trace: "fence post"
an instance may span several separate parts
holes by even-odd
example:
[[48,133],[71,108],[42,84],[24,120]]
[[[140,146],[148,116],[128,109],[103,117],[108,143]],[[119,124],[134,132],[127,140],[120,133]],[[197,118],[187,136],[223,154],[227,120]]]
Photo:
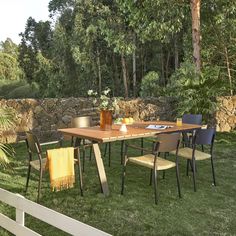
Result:
[[[25,219],[25,215],[24,211],[17,208],[16,209],[16,222],[20,225],[24,226]],[[22,195],[18,194],[15,195],[19,196],[17,197],[24,198]]]

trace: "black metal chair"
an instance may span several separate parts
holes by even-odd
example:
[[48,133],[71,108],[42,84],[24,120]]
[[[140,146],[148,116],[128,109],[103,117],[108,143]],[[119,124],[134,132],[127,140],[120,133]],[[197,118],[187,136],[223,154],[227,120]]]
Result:
[[[161,134],[158,136],[158,140],[155,144],[153,149],[150,154],[150,152],[150,150],[142,149],[146,152],[148,151],[149,153],[141,156],[132,157],[128,157],[128,147],[129,147],[141,150],[142,148],[135,146],[126,144],[125,147],[125,157],[123,165],[122,181],[121,194],[125,193],[124,192],[124,185],[126,170],[126,166],[128,162],[146,167],[152,170],[153,170],[154,187],[155,195],[155,204],[157,204],[158,197],[157,194],[157,181],[158,171],[163,170],[161,171],[176,167],[176,174],[178,191],[179,197],[181,197],[180,184],[179,179],[178,156],[178,151],[180,138],[180,134],[178,133],[174,133],[172,134]],[[176,159],[175,162],[170,161],[162,158],[160,157],[160,153],[164,153],[172,151],[175,150]]]
[[[182,122],[188,124],[192,124],[201,125],[202,123],[202,115],[200,114],[184,114],[182,118]],[[190,131],[185,131],[183,132],[182,133],[182,142],[183,146],[191,147],[192,143],[192,139],[194,134],[194,131],[188,132]],[[190,160],[187,160],[186,174],[188,177],[188,173],[189,167],[191,164]],[[202,148],[203,150],[203,147]],[[191,167],[192,169],[192,166]]]
[[[25,193],[26,193],[28,188],[31,169],[32,168],[39,172],[38,191],[37,201],[38,203],[40,199],[42,182],[43,173],[48,170],[46,166],[46,163],[47,159],[43,156],[45,156],[43,152],[42,151],[42,146],[39,142],[37,136],[30,132],[26,132],[26,142],[28,154],[28,168],[26,184]],[[82,186],[82,177],[80,161],[79,148],[75,149],[75,154],[74,154],[76,158],[74,160],[75,162],[78,166],[80,182],[80,187],[81,195],[83,195]],[[57,141],[59,142],[54,142],[52,143],[57,143],[61,145],[61,141]]]
[[[191,124],[201,125],[202,123],[202,115],[200,114],[184,114],[182,118],[182,123]],[[182,132],[183,138],[183,142],[184,146],[189,146],[187,147],[191,146],[192,139],[193,135],[193,132]]]
[[[213,184],[216,185],[215,174],[213,160],[213,147],[215,135],[215,129],[213,128],[209,128],[207,129],[203,129],[197,130],[193,138],[192,148],[188,147],[184,147],[179,149],[178,155],[190,161],[192,167],[193,177],[194,191],[196,191],[196,163],[194,162],[209,159],[211,160],[212,173],[213,179]],[[197,145],[210,145],[210,152],[208,153],[198,150],[197,149]]]

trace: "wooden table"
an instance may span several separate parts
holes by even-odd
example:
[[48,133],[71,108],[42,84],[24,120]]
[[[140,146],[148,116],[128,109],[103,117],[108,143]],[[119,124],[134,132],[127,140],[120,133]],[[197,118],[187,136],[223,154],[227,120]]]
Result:
[[[131,125],[127,125],[127,132],[123,132],[119,131],[120,125],[113,125],[112,130],[106,131],[101,131],[99,126],[94,127],[78,128],[71,128],[59,129],[58,131],[62,132],[65,135],[73,136],[85,139],[91,140],[93,143],[93,147],[97,168],[100,182],[102,190],[105,195],[109,195],[109,190],[105,171],[103,161],[101,155],[100,149],[98,144],[101,143],[111,142],[121,140],[137,139],[138,138],[153,137],[161,133],[170,133],[175,132],[190,131],[202,128],[198,125],[184,124],[181,126],[176,126],[176,123],[172,122],[160,121],[155,122],[136,122]],[[155,129],[145,129],[150,124],[158,125],[162,125],[173,126],[166,129],[159,130]]]

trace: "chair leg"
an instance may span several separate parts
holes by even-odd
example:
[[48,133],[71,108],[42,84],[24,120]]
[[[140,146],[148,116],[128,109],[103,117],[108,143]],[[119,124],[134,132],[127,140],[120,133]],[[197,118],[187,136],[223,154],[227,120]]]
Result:
[[[163,174],[162,178],[165,179],[165,170],[163,170]],[[166,159],[167,153],[165,151],[164,155],[164,159]]]
[[78,167],[79,177],[80,191],[81,196],[83,196],[83,187],[82,174],[81,165],[80,156],[79,149],[77,155],[79,156],[77,157],[78,163]]
[[108,143],[105,144],[105,148],[104,152],[103,157],[105,157],[107,152],[107,147]]
[[186,174],[187,177],[189,174],[189,170],[190,160],[187,160]]
[[40,173],[38,185],[38,191],[37,202],[39,202],[41,193],[42,177],[43,173],[43,172],[41,167],[40,172]]
[[127,157],[126,155],[125,158],[125,159],[123,163],[123,166],[122,179],[121,194],[122,196],[124,192],[124,184],[126,172]]
[[[188,177],[189,167],[190,165],[191,168],[192,173],[193,171],[193,165],[191,160],[187,160],[187,167],[186,174]],[[197,169],[196,162],[195,163],[195,171],[197,174]]]
[[27,192],[29,181],[31,169],[31,165],[29,164],[28,168],[27,177],[26,183],[25,194]]
[[90,154],[89,159],[91,162],[92,156],[92,145],[90,148]]
[[71,140],[71,147],[74,147],[74,137],[72,135]]
[[83,161],[82,166],[82,172],[86,171],[85,170],[85,158],[86,152],[85,154],[85,149],[83,146],[83,150],[82,153],[83,151],[82,158],[82,163]]
[[193,176],[193,182],[194,188],[194,192],[196,192],[196,169],[195,160],[192,160]]
[[144,147],[144,140],[145,139],[141,138],[141,149],[142,147],[141,151],[141,155],[145,154],[144,153],[143,149]]
[[120,164],[124,164],[123,163],[124,156],[123,158],[124,152],[124,140],[122,140],[121,143],[121,147],[120,156],[121,154]]
[[111,144],[109,141],[108,146],[108,164],[110,168],[111,162]]
[[149,184],[151,187],[152,183],[153,175],[153,170],[151,168],[150,173],[150,179]]
[[156,205],[158,201],[158,197],[157,194],[158,196],[157,187],[157,179],[158,177],[157,170],[153,170],[154,172],[154,184],[155,198],[155,203]]
[[216,185],[215,174],[213,161],[213,157],[211,154],[211,165],[212,169],[213,183],[215,187]]
[[177,181],[178,193],[180,199],[181,197],[181,191],[180,186],[179,173],[179,168],[177,163],[176,168],[176,177]]

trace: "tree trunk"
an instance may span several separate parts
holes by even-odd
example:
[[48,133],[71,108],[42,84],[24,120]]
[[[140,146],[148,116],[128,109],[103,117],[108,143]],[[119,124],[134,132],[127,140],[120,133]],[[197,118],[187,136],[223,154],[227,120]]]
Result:
[[227,47],[224,48],[226,61],[227,69],[228,77],[229,81],[230,93],[231,96],[233,96],[232,81],[232,78],[230,69],[230,65],[229,60],[228,51]]
[[163,81],[164,88],[166,86],[169,76],[169,63],[170,55],[170,51],[168,50],[166,62],[165,69],[166,75]]
[[201,0],[191,0],[191,4],[192,22],[192,35],[193,53],[193,60],[195,64],[197,73],[198,71],[199,73],[201,69],[201,65],[200,48],[200,10]]
[[178,42],[178,36],[176,33],[174,40],[174,57],[175,65],[175,69],[176,71],[179,67],[179,57]]
[[122,71],[123,75],[124,91],[125,94],[124,95],[125,98],[128,98],[128,86],[127,71],[125,58],[123,53],[122,52],[121,57]]
[[164,55],[163,46],[161,46],[161,80],[164,81],[165,79],[165,72],[164,63],[165,65],[164,60]]
[[112,58],[114,71],[113,75],[114,73],[113,80],[113,96],[117,96],[121,94],[119,94],[120,85],[119,87],[118,75],[118,71],[116,58],[114,52],[112,56]]
[[[133,53],[132,57],[133,61],[133,96],[136,97],[136,90],[137,92],[136,83],[136,50],[134,50]],[[136,47],[136,39],[134,34],[134,44]]]
[[97,61],[98,75],[98,88],[99,94],[101,94],[102,88],[102,81],[101,70],[100,57],[100,53],[98,48],[96,48],[97,56]]

